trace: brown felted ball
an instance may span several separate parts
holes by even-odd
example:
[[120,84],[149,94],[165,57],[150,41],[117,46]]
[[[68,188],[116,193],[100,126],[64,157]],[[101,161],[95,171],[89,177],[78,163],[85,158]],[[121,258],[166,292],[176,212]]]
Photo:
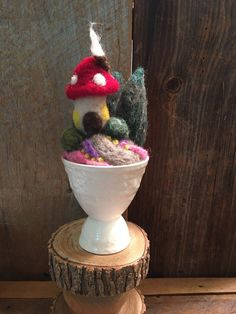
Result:
[[102,118],[97,114],[99,113],[93,112],[92,111],[87,113],[86,113],[83,118],[83,123],[84,129],[88,135],[92,135],[98,133],[102,130],[103,125]]

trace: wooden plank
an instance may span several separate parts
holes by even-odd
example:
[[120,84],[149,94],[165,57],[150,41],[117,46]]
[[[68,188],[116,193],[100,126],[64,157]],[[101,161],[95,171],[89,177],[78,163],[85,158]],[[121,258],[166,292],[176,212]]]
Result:
[[51,309],[53,301],[52,299],[11,299],[3,300],[5,299],[0,299],[0,314],[7,314],[5,313],[14,314],[51,314]]
[[[166,295],[177,295],[212,294],[236,294],[236,278],[150,278],[143,281],[139,287],[143,294],[147,296]],[[0,281],[0,299],[17,298],[54,298],[60,291],[54,282],[48,281]]]
[[182,295],[187,294],[185,295],[192,294],[219,294],[236,293],[236,278],[150,278],[145,280],[141,283],[140,288],[145,295]]
[[10,299],[19,298],[32,299],[41,298],[39,299],[55,298],[56,296],[60,291],[60,289],[56,286],[55,282],[49,281],[0,281],[0,299]]
[[203,296],[169,296],[153,297],[149,297],[145,298],[145,301],[147,308],[146,314],[234,314],[236,311],[236,295],[223,295],[211,296],[205,295]]
[[1,81],[0,132],[1,136],[0,149],[1,176],[0,181],[0,242],[0,280],[43,280],[48,279],[48,267],[47,242],[51,234],[61,225],[84,215],[74,198],[68,186],[68,181],[60,159],[61,151],[59,140],[63,129],[71,125],[71,102],[64,96],[64,87],[71,75],[73,68],[81,59],[89,54],[89,21],[99,22],[99,30],[103,35],[103,43],[114,70],[118,69],[128,76],[130,71],[131,61],[131,25],[132,5],[131,1],[113,0],[72,1],[68,0],[44,1],[12,0],[14,1],[1,3],[1,23],[0,27],[2,36],[1,45],[2,60],[1,67]]
[[134,67],[141,65],[145,67],[149,106],[149,128],[147,145],[151,150],[151,158],[140,189],[133,202],[129,212],[129,218],[147,231],[151,242],[151,265],[149,273],[151,277],[219,277],[236,275],[236,235],[235,231],[236,219],[236,190],[235,186],[236,164],[235,152],[236,144],[236,108],[235,104],[236,94],[236,60],[235,56],[236,46],[236,21],[235,17],[236,5],[235,0],[223,1],[217,0],[201,1],[187,0],[169,1],[142,0],[135,1],[134,16],[134,50],[133,59]]
[[[172,296],[170,297],[166,296],[158,297],[146,297],[145,301],[147,308],[146,314],[208,314],[231,314],[235,313],[236,309],[236,295],[228,295],[226,296],[180,296],[176,297]],[[52,299],[5,299],[0,299],[0,314],[7,314],[5,313],[14,314],[43,314],[47,314],[51,313],[50,309],[52,305]]]

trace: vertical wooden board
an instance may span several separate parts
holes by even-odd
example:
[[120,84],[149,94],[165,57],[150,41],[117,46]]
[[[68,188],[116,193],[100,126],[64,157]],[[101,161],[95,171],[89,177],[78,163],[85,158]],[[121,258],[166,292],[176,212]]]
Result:
[[103,43],[114,69],[120,69],[127,77],[130,71],[131,47],[131,1],[114,0],[110,1],[101,0],[83,1],[15,1],[3,2],[1,6],[1,83],[0,132],[1,136],[0,153],[1,174],[0,179],[0,270],[0,280],[31,279],[43,279],[47,278],[48,267],[47,262],[47,242],[51,234],[60,225],[84,215],[74,198],[69,188],[67,179],[60,158],[61,150],[59,140],[63,129],[71,124],[71,102],[67,100],[64,94],[64,87],[70,78],[74,66],[78,63],[80,59],[90,54],[89,49],[89,21],[99,22],[99,30],[103,35]]
[[151,149],[151,157],[148,169],[140,189],[129,211],[129,219],[139,224],[148,232],[151,242],[151,261],[150,276],[231,276],[236,274],[236,202],[235,174],[236,164],[235,154],[236,140],[236,74],[235,70],[236,66],[236,5],[235,1],[197,1],[193,0],[163,1],[142,1],[135,1],[134,16],[134,52],[133,59],[134,67],[141,65],[145,67],[149,102],[149,117],[150,125],[147,144]]

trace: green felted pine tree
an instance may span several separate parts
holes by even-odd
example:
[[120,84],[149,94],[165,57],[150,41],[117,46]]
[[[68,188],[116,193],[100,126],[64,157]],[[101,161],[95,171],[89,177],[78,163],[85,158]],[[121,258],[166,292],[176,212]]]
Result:
[[115,115],[124,119],[128,125],[130,133],[129,135],[130,139],[136,143],[137,145],[141,146],[145,143],[147,132],[147,124],[148,126],[147,117],[147,105],[146,90],[144,80],[144,72],[143,68],[137,68],[131,76],[121,91],[117,106]]
[[115,116],[117,106],[121,93],[124,82],[124,80],[123,75],[119,72],[113,72],[112,75],[119,81],[120,87],[120,88],[118,92],[112,95],[107,96],[107,104],[111,118],[113,116]]

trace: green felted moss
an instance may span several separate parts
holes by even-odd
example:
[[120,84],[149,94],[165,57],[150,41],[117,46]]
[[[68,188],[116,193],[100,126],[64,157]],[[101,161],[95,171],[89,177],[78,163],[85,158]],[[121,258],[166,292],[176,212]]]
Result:
[[117,105],[121,94],[122,88],[124,83],[124,79],[121,73],[119,72],[113,72],[112,74],[119,82],[120,86],[120,90],[116,93],[112,95],[107,96],[107,104],[111,118],[113,116],[115,116],[116,112]]
[[80,145],[84,138],[83,133],[78,130],[74,127],[73,127],[66,129],[63,133],[61,139],[61,144],[63,149],[67,151],[73,151],[78,149]]
[[123,88],[119,99],[116,111],[116,116],[123,118],[126,122],[129,128],[130,132],[130,139],[136,143],[137,145],[142,146],[146,140],[147,128],[148,123],[147,120],[147,104],[146,91],[144,81],[144,70],[141,68],[137,68]]
[[129,129],[124,119],[113,117],[111,117],[106,124],[104,128],[104,133],[107,135],[112,137],[112,138],[120,140],[120,139],[124,139],[129,137]]

